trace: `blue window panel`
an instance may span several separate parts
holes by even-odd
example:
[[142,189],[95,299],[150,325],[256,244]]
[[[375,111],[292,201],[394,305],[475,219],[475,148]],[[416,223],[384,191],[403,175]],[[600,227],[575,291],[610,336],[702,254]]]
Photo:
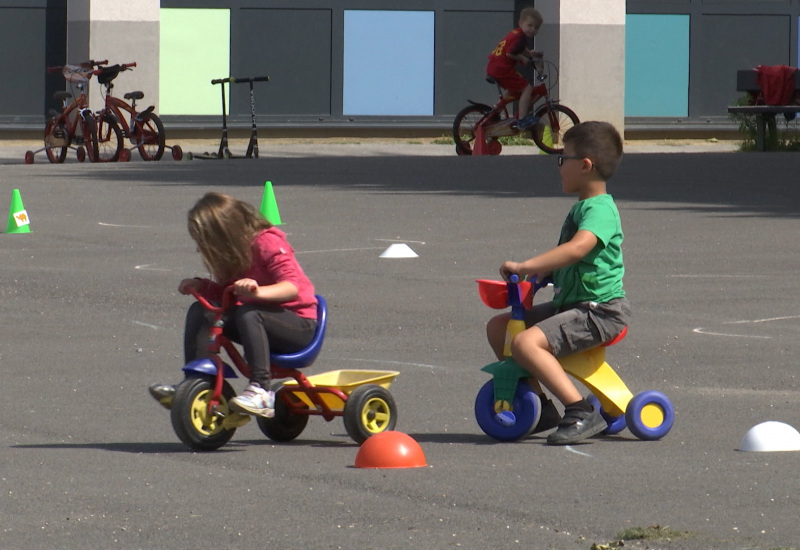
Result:
[[627,14],[626,20],[625,101],[625,116],[636,117],[688,117],[689,75],[689,37],[690,15]]
[[344,10],[344,46],[343,111],[344,115],[397,115],[402,116],[433,115],[434,93],[434,12],[422,11],[388,11]]

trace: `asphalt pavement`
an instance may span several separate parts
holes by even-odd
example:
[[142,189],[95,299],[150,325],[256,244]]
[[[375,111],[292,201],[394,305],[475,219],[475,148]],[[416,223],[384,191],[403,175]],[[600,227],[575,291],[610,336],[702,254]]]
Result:
[[[800,295],[796,274],[799,218],[796,153],[739,153],[728,143],[632,144],[609,188],[620,208],[625,234],[626,288],[635,312],[627,339],[608,350],[609,361],[634,393],[652,389],[666,393],[676,408],[674,429],[658,442],[639,441],[628,431],[569,447],[549,447],[539,435],[514,443],[498,443],[483,434],[474,420],[474,396],[489,377],[479,369],[491,361],[483,325],[494,312],[480,303],[474,279],[495,278],[502,260],[524,259],[551,247],[574,197],[562,196],[555,159],[524,148],[510,148],[497,157],[456,157],[451,146],[409,143],[264,143],[258,159],[172,161],[99,164],[78,163],[72,152],[64,165],[50,165],[40,153],[32,166],[21,163],[28,142],[0,144],[0,199],[18,188],[31,221],[31,234],[1,234],[0,301],[4,420],[0,427],[1,547],[57,548],[523,548],[578,550],[613,546],[624,529],[657,526],[678,534],[666,539],[624,541],[627,548],[701,549],[800,548],[798,452],[746,453],[736,450],[749,427],[773,419],[800,429],[800,382],[797,375]],[[186,230],[185,213],[203,193],[216,189],[260,205],[265,182],[272,181],[283,224],[303,266],[330,307],[329,333],[310,375],[338,369],[398,370],[400,374],[390,388],[400,410],[397,429],[414,437],[426,455],[427,467],[408,469],[355,469],[358,447],[347,435],[341,419],[313,418],[293,443],[274,444],[252,423],[239,429],[225,448],[209,453],[190,452],[177,440],[167,412],[146,394],[150,383],[180,381],[182,324],[190,299],[175,292],[179,279],[205,273]],[[379,254],[394,243],[406,243],[419,257],[383,260]],[[185,150],[213,149],[214,141],[186,144]]]

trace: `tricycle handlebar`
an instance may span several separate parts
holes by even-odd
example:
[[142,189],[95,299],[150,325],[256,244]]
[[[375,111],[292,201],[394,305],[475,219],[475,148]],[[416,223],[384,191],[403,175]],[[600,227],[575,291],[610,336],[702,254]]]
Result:
[[234,287],[231,285],[225,288],[223,292],[221,304],[220,306],[216,306],[210,302],[196,290],[192,288],[188,289],[190,294],[208,310],[213,313],[218,314],[224,313],[229,307],[231,303],[233,295]]

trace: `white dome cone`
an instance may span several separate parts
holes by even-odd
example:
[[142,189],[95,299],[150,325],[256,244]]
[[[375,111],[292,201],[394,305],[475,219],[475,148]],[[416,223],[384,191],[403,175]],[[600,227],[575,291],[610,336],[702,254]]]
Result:
[[396,243],[389,246],[379,257],[382,258],[388,258],[392,259],[397,258],[415,258],[419,256],[405,243]]
[[759,424],[751,428],[745,435],[739,449],[740,451],[763,452],[788,451],[796,451],[800,450],[800,434],[796,429],[789,425],[781,422],[773,421],[768,421]]

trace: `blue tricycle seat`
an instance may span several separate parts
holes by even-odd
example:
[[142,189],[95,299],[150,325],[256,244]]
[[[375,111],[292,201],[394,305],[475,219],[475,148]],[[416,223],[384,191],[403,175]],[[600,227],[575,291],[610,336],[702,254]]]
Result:
[[299,369],[312,365],[321,350],[326,329],[327,317],[327,305],[325,299],[319,295],[315,295],[318,301],[317,310],[317,325],[315,333],[311,342],[307,347],[298,352],[286,354],[271,354],[270,358],[272,365],[286,369]]

